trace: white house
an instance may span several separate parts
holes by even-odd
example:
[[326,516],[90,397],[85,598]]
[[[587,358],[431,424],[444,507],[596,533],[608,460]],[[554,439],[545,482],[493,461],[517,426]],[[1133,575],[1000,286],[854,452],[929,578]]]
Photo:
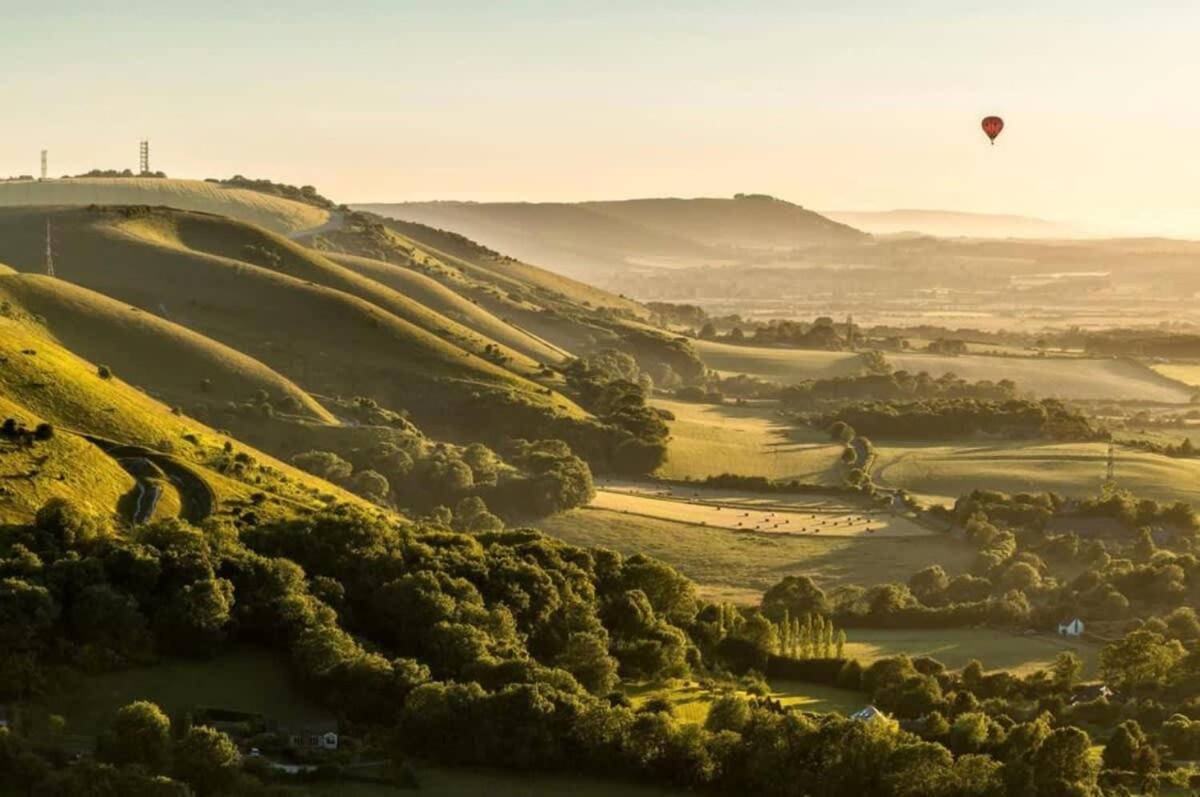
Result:
[[1077,637],[1082,635],[1084,631],[1084,624],[1080,619],[1076,617],[1068,623],[1060,623],[1058,627],[1058,633],[1063,636]]
[[857,721],[868,722],[879,719],[887,719],[885,714],[872,705],[869,705],[850,715],[850,718]]

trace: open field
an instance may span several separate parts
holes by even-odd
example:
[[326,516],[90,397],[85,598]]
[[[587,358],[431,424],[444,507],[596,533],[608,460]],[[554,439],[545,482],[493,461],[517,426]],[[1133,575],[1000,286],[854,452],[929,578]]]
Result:
[[[1035,441],[1020,441],[936,443],[931,445],[891,443],[876,440],[877,463],[873,476],[880,485],[902,487],[920,495],[947,502],[978,488],[1015,492],[1055,491],[1070,496],[1097,495],[1106,475],[1107,443],[1054,443]],[[1178,459],[1132,449],[1118,448],[1116,466],[1117,483],[1138,496],[1163,501],[1185,500],[1195,503],[1200,502],[1200,460]]]
[[761,593],[787,575],[807,574],[827,589],[842,584],[873,584],[905,580],[916,571],[936,562],[953,574],[965,571],[974,557],[967,544],[940,535],[886,538],[871,536],[827,538],[814,535],[791,535],[733,531],[592,509],[580,509],[545,519],[533,524],[553,536],[584,547],[602,546],[630,554],[642,552],[667,562],[696,582],[701,593],[711,599],[723,599],[744,604],[758,603]]
[[1007,670],[1017,674],[1024,674],[1049,665],[1058,653],[1067,650],[1076,652],[1085,661],[1085,678],[1093,675],[1097,668],[1099,647],[1083,641],[1050,635],[1018,635],[995,629],[931,629],[909,630],[874,629],[849,629],[846,655],[857,659],[865,665],[878,659],[902,653],[912,656],[931,656],[952,669],[960,668],[972,659],[979,659],[987,670]]
[[881,538],[924,536],[935,533],[907,518],[894,516],[889,512],[836,503],[832,496],[790,496],[778,494],[748,494],[724,495],[716,490],[663,487],[670,495],[640,493],[617,489],[600,489],[589,507],[596,509],[708,527],[786,535],[805,535],[827,537],[854,537],[870,535]]
[[311,205],[247,189],[226,187],[200,180],[145,178],[71,178],[42,181],[17,181],[0,183],[0,206],[160,205],[227,216],[256,224],[280,233],[292,233],[317,227],[329,220],[329,211]]
[[969,381],[1009,379],[1015,382],[1019,391],[1032,393],[1036,396],[1079,399],[1143,400],[1173,403],[1187,403],[1191,392],[1134,360],[1111,358],[1098,359],[1071,357],[1062,358],[1002,357],[975,355],[950,356],[918,353],[888,353],[884,355],[894,369],[915,372],[925,371],[936,377],[949,372]]
[[667,463],[657,472],[660,477],[671,479],[702,479],[708,476],[729,473],[823,484],[836,484],[841,480],[837,467],[841,446],[831,442],[828,436],[813,429],[790,425],[776,415],[774,406],[755,406],[741,407],[655,399],[652,404],[675,414],[675,420],[668,422],[671,434]]
[[[769,679],[771,697],[785,706],[816,713],[834,713],[849,714],[862,708],[868,699],[860,692],[818,684],[780,679]],[[662,685],[643,685],[627,687],[626,691],[636,709],[653,699],[666,699],[673,705],[675,717],[681,721],[702,724],[706,721],[712,704],[722,693],[721,689],[710,690],[690,682],[674,682]]]
[[861,371],[863,362],[861,355],[853,353],[798,349],[740,346],[711,341],[693,340],[693,345],[701,360],[709,367],[728,375],[741,374],[789,384],[805,380],[855,375]]
[[165,660],[153,666],[84,677],[63,692],[40,699],[34,704],[35,724],[49,712],[66,717],[69,734],[96,735],[108,727],[119,708],[135,700],[146,699],[158,704],[173,718],[197,707],[215,707],[262,714],[285,723],[320,720],[329,716],[329,712],[307,699],[292,687],[290,673],[284,662],[266,650],[247,648],[230,652],[213,659],[194,659]]
[[1155,372],[1169,379],[1178,381],[1190,386],[1200,387],[1200,363],[1157,363],[1150,366]]

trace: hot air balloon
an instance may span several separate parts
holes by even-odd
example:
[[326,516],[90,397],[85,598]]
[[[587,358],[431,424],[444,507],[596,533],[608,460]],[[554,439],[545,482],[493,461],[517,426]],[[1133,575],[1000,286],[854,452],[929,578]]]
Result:
[[994,146],[995,138],[1002,132],[1004,125],[1003,120],[997,116],[987,116],[981,121],[982,129],[989,138]]

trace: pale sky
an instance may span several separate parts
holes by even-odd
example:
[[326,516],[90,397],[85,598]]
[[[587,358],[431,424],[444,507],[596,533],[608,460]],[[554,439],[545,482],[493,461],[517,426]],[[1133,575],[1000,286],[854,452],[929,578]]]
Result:
[[[756,2],[565,0],[405,2],[401,0],[273,0],[0,1],[0,174],[36,173],[39,149],[50,149],[52,174],[136,166],[138,138],[152,140],[152,166],[179,177],[250,175],[314,185],[340,202],[432,199],[551,200],[770,193],[818,209],[936,208],[1031,214],[1109,231],[1200,235],[1200,3],[1020,0]],[[978,121],[993,112],[1008,123],[994,148],[988,146]]]

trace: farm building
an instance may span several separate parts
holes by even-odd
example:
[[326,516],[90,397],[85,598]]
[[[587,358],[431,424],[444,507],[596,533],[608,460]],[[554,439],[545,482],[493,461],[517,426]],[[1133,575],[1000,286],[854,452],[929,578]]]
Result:
[[867,722],[877,720],[886,720],[888,716],[872,705],[868,705],[850,716],[852,720]]
[[280,734],[287,742],[290,747],[298,750],[321,751],[336,751],[338,747],[339,736],[336,721],[303,727],[280,728]]
[[1063,636],[1078,637],[1082,635],[1084,631],[1084,624],[1079,618],[1075,618],[1067,623],[1060,623],[1058,627],[1058,633]]

